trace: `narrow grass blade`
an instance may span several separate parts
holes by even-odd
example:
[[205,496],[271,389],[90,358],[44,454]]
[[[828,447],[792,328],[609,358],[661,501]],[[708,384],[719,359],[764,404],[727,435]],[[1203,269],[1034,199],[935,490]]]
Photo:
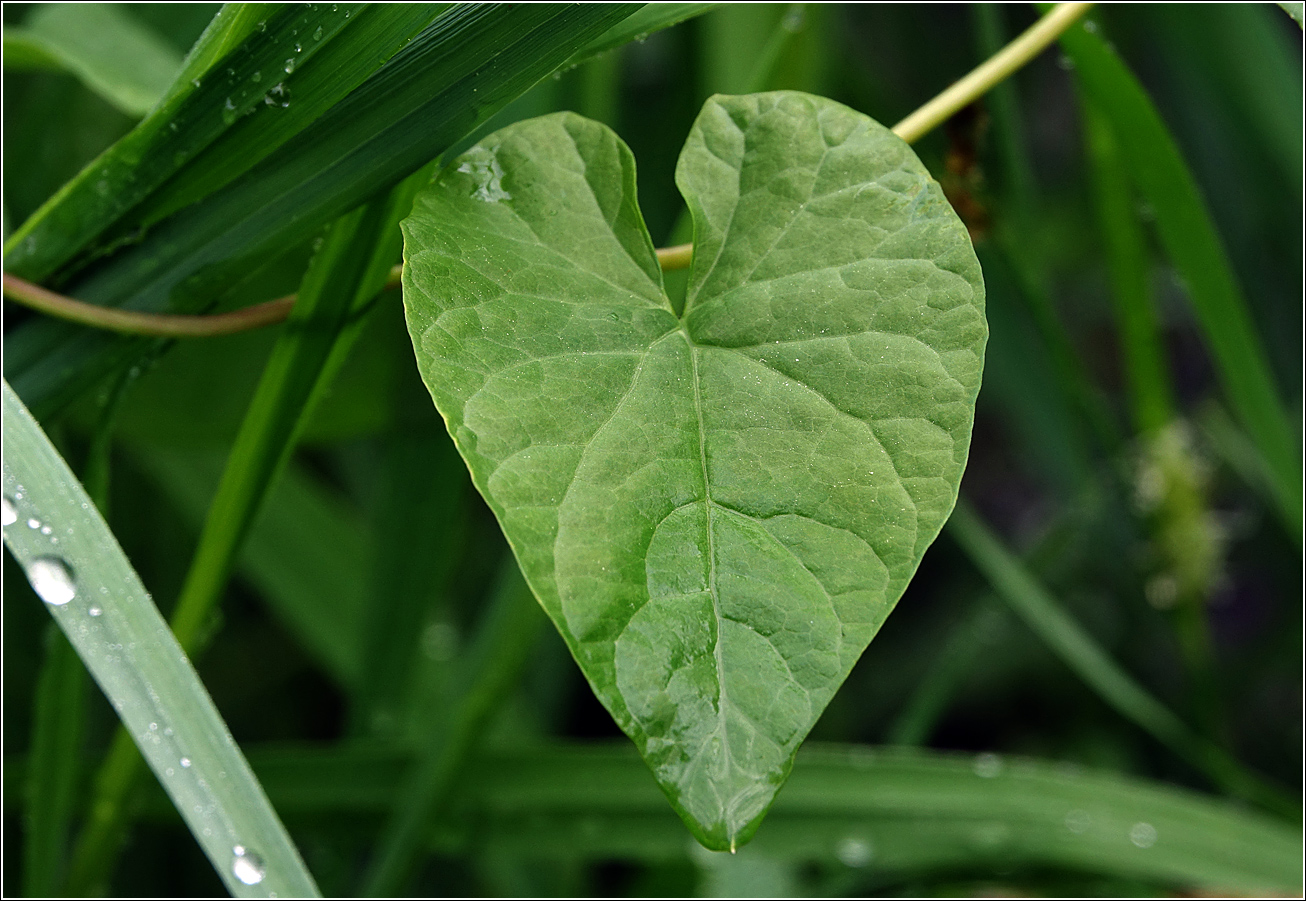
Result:
[[1294,819],[1300,816],[1300,808],[1278,790],[1272,788],[1207,739],[1202,738],[1126,673],[1058,604],[964,502],[959,501],[946,528],[1000,597],[1022,618],[1041,640],[1108,704],[1202,772],[1224,790]]
[[1149,292],[1146,247],[1115,135],[1108,120],[1091,98],[1082,97],[1087,147],[1101,236],[1104,244],[1116,316],[1120,331],[1133,422],[1137,432],[1155,432],[1174,418],[1173,393],[1158,318]]
[[67,467],[7,384],[3,388],[5,542],[109,699],[229,890],[238,896],[316,895],[316,886],[191,666],[104,522]]
[[[810,744],[800,751],[788,785],[777,799],[763,831],[738,854],[865,869],[865,879],[886,882],[957,868],[998,876],[1019,868],[1047,868],[1147,880],[1161,887],[1244,894],[1301,892],[1301,833],[1297,827],[1196,792],[1146,780],[1059,763],[980,755]],[[508,850],[537,859],[631,860],[651,863],[682,858],[689,850],[684,831],[634,751],[626,746],[547,745],[483,751],[462,779],[460,793],[446,821],[429,824],[428,841],[441,852]],[[390,747],[283,747],[252,751],[250,760],[286,817],[349,816],[363,820],[384,814],[410,760]],[[149,801],[146,813],[154,819],[167,813],[165,801]]]
[[1131,177],[1155,211],[1158,236],[1183,280],[1210,349],[1220,381],[1229,400],[1273,472],[1281,516],[1299,542],[1302,537],[1302,486],[1300,433],[1290,424],[1246,303],[1199,190],[1175,142],[1140,83],[1100,35],[1080,25],[1071,27],[1059,40],[1073,63],[1084,92],[1109,120]]
[[542,612],[513,559],[509,557],[474,646],[469,651],[449,710],[437,712],[427,752],[403,780],[395,809],[389,816],[363,891],[364,897],[392,896],[402,890],[422,851],[433,819],[441,812],[470,758],[489,718],[515,684],[544,623]]
[[[258,591],[273,613],[328,676],[349,694],[356,690],[364,678],[364,626],[371,594],[369,540],[362,517],[292,462],[270,488],[263,510],[255,517],[236,563],[236,573]],[[220,456],[159,448],[127,447],[127,454],[198,534],[222,473],[223,462]]]
[[721,4],[715,3],[650,3],[619,22],[597,37],[567,61],[567,66],[574,66],[587,61],[600,54],[632,41],[642,41],[653,33],[699,16]]
[[85,709],[85,667],[65,636],[56,628],[51,632],[37,687],[26,796],[23,871],[23,895],[30,897],[58,895],[61,885],[74,806],[74,791],[80,767]]

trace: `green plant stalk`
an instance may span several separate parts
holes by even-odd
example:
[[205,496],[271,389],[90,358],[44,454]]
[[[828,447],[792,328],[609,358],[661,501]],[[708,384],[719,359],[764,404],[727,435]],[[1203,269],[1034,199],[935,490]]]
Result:
[[99,513],[30,414],[6,382],[3,387],[4,461],[3,476],[6,505],[5,543],[84,662],[142,748],[177,809],[230,891],[241,896],[316,895],[316,886],[190,664]]
[[[342,361],[340,338],[384,284],[398,249],[397,223],[411,204],[411,194],[430,172],[425,167],[394,190],[385,201],[374,202],[340,219],[329,229],[304,278],[292,315],[272,354],[232,450],[172,618],[172,630],[184,649],[197,653],[202,631],[224,588],[239,548],[269,487],[288,458],[315,395]],[[128,801],[139,769],[139,758],[129,737],[120,730],[112,742],[74,861],[72,888],[105,884],[126,829]]]
[[1060,38],[1064,51],[1074,63],[1080,84],[1110,123],[1133,182],[1155,211],[1157,231],[1163,246],[1181,276],[1211,352],[1222,388],[1273,473],[1279,515],[1299,545],[1303,538],[1300,441],[1281,401],[1262,345],[1246,303],[1198,187],[1170,133],[1140,83],[1098,34],[1074,27]]
[[1059,605],[985,525],[964,500],[959,500],[946,529],[1000,596],[1056,655],[1109,705],[1203,773],[1224,790],[1288,818],[1300,817],[1300,808],[1284,794],[1247,770],[1214,743],[1199,735],[1131,678]]
[[66,851],[76,801],[75,792],[83,742],[86,686],[85,667],[64,634],[52,623],[48,636],[46,655],[37,681],[30,752],[32,763],[28,773],[24,826],[23,894],[28,897],[47,897],[60,893]]
[[544,622],[542,611],[518,570],[515,560],[509,556],[474,646],[468,655],[448,718],[437,716],[436,727],[426,744],[427,751],[407,777],[388,820],[362,893],[366,897],[391,896],[401,892],[421,853],[430,825],[448,800],[456,780],[465,767],[489,719],[518,680]]
[[1116,317],[1120,331],[1132,419],[1137,433],[1152,434],[1175,418],[1173,392],[1156,310],[1150,297],[1144,236],[1136,217],[1132,194],[1110,123],[1091,98],[1081,93],[1089,161],[1100,229],[1106,253]]

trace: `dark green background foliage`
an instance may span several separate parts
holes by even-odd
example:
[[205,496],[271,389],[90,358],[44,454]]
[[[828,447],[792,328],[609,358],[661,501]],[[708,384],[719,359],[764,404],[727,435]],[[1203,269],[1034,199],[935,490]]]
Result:
[[[914,147],[970,230],[984,274],[990,335],[960,514],[929,551],[894,612],[823,714],[754,843],[731,859],[698,849],[521,585],[497,524],[473,486],[419,378],[397,291],[366,307],[349,354],[314,407],[251,530],[196,665],[326,895],[389,884],[416,894],[927,894],[1002,890],[1096,895],[1299,886],[1298,827],[1254,806],[1241,813],[1210,796],[1298,797],[1301,787],[1301,519],[1264,463],[1192,299],[1208,288],[1172,254],[1165,206],[1129,168],[1138,154],[1110,128],[1123,103],[1055,46]],[[710,94],[792,89],[831,97],[891,127],[1035,20],[1028,6],[743,6],[713,11],[549,76],[499,111],[465,108],[456,146],[516,120],[568,109],[609,125],[635,153],[641,211],[658,247],[690,239],[672,174],[687,132]],[[1142,83],[1198,184],[1248,307],[1264,358],[1300,449],[1302,357],[1302,30],[1275,5],[1121,6],[1095,12],[1090,40],[1107,39]],[[166,616],[177,599],[228,453],[280,329],[180,343],[150,357],[108,356],[105,371],[51,406],[41,423],[82,478],[101,408],[127,366],[143,368],[124,393],[113,429],[108,523]],[[136,122],[71,73],[5,69],[4,106],[4,237]],[[24,799],[35,730],[53,692],[37,693],[37,676],[59,653],[47,614],[7,555],[4,572],[5,893],[58,886],[62,869],[33,879]],[[112,894],[205,895],[223,887],[151,778],[132,797],[137,820],[113,868]],[[1104,655],[1189,725],[1176,733],[1152,707],[1127,704],[1056,625],[1021,605],[1013,563],[1042,585]],[[283,231],[289,243],[247,258],[262,268],[219,303],[234,307],[296,291],[321,229],[344,210],[321,204],[323,219]],[[218,6],[141,4],[122,11],[178,64]],[[88,691],[72,801],[74,833],[117,719],[93,685]],[[134,235],[109,233],[107,254],[58,276],[109,298]],[[6,351],[38,332],[37,316],[5,301]],[[233,214],[236,244],[248,249],[278,229]],[[222,175],[217,163],[170,187],[174,202]],[[5,4],[4,28],[26,27],[40,8]],[[353,202],[405,175],[430,157],[401,162]],[[434,789],[426,808],[410,798],[414,770]],[[356,226],[389,221],[375,204]],[[667,273],[668,293],[684,292],[685,275]],[[195,222],[212,211],[202,205],[172,221]],[[1246,791],[1249,770],[1274,787]],[[165,196],[141,217],[172,212]]]

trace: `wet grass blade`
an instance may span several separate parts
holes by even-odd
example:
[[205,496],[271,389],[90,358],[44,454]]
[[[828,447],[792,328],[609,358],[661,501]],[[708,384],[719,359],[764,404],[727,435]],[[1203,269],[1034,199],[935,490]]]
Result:
[[1168,255],[1181,276],[1211,352],[1221,384],[1231,404],[1267,462],[1274,478],[1280,515],[1298,542],[1302,537],[1300,434],[1289,422],[1265,352],[1242,293],[1198,187],[1175,142],[1140,83],[1103,39],[1080,24],[1072,27],[1060,38],[1064,51],[1073,62],[1083,90],[1109,122],[1132,180],[1155,211],[1157,232]]
[[[383,66],[375,75],[235,182],[173,216],[107,262],[67,286],[72,295],[89,302],[157,311],[197,312],[206,308],[226,285],[276,253],[310,238],[321,226],[423,166],[635,8],[631,5],[467,5],[448,10]],[[111,337],[69,324],[40,321],[20,329],[6,341],[6,372],[13,386],[41,418],[60,411],[107,372],[134,359],[145,347],[139,339]]]
[[963,501],[958,502],[946,529],[998,594],[1053,652],[1110,706],[1206,775],[1223,790],[1293,819],[1300,817],[1300,808],[1282,793],[1262,781],[1208,739],[1201,737],[1125,672],[1077,622],[1071,618]]
[[238,896],[316,895],[316,886],[190,664],[104,522],[73,475],[7,384],[3,388],[5,543],[108,698],[229,890]]

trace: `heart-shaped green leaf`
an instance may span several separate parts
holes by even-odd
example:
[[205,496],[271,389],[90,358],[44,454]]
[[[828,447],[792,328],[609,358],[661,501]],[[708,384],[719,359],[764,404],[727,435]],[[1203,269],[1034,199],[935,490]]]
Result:
[[482,494],[498,517],[528,580],[604,705],[639,747],[672,803],[705,846],[723,850],[748,840],[787,775],[798,746],[890,611],[953,507],[967,453],[986,336],[981,273],[964,227],[909,147],[872,119],[831,101],[793,91],[709,99],[689,136],[675,176],[694,216],[696,249],[684,315],[672,310],[636,199],[634,160],[628,148],[605,126],[565,113],[519,123],[490,136],[446,169],[419,196],[405,233],[404,297],[419,368]]

